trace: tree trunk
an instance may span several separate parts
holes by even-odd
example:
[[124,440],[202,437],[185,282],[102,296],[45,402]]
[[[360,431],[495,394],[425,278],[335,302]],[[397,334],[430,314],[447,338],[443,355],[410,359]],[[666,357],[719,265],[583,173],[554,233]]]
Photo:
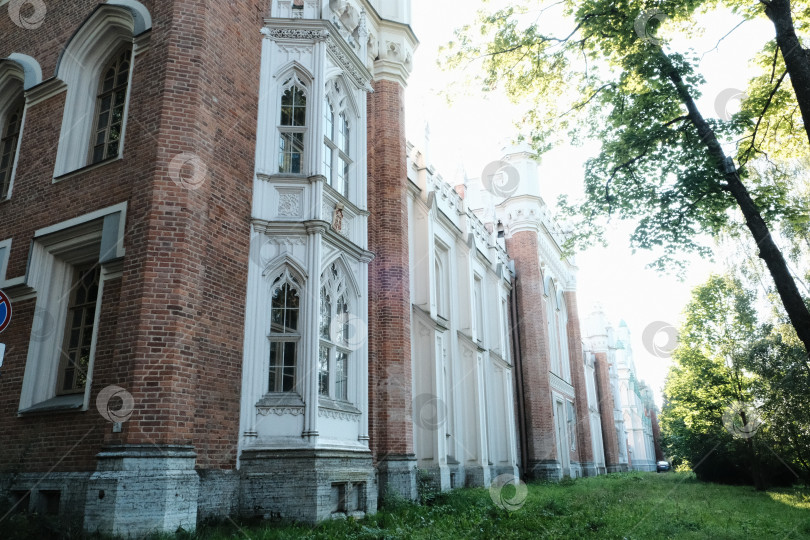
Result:
[[683,104],[687,107],[690,119],[718,168],[725,176],[727,183],[725,187],[735,199],[746,221],[747,226],[759,248],[759,256],[766,263],[784,307],[791,322],[809,357],[804,363],[810,368],[810,313],[789,270],[783,255],[773,240],[771,233],[759,210],[742,181],[735,167],[727,167],[727,158],[714,132],[699,111],[680,75],[664,52],[660,53],[663,71],[675,86]]
[[810,143],[810,55],[803,47],[796,33],[791,13],[791,5],[790,0],[771,0],[766,2],[762,2],[765,6],[765,13],[774,24],[777,44],[781,52],[785,62],[803,119],[805,129]]

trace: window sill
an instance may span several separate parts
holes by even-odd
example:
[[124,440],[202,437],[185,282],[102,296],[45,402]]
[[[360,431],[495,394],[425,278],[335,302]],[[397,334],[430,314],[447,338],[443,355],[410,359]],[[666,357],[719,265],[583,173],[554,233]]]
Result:
[[257,407],[304,407],[304,403],[301,397],[297,393],[291,392],[284,393],[269,393],[262,397],[256,404]]
[[123,155],[118,155],[118,156],[106,159],[62,174],[54,177],[53,179],[53,183],[57,183],[70,178],[81,174],[107,165],[111,163],[119,161],[123,159]]
[[80,394],[74,394],[58,396],[36,404],[28,408],[18,411],[18,416],[25,416],[43,413],[62,412],[74,412],[83,410],[84,404],[84,393]]
[[336,400],[323,396],[319,396],[319,407],[339,412],[358,415],[362,412],[349,402]]

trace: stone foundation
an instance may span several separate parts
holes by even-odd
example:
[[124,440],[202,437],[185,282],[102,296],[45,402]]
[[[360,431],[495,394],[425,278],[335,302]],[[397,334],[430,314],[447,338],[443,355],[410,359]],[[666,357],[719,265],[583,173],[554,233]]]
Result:
[[416,470],[417,462],[415,456],[411,455],[389,455],[378,463],[376,468],[377,472],[377,476],[378,492],[381,499],[389,494],[405,498],[412,501],[417,499]]
[[312,523],[328,519],[349,516],[361,517],[367,513],[375,513],[377,509],[377,490],[370,453],[332,450],[287,451],[283,450],[249,450],[243,452],[241,458],[241,479],[238,514],[247,517],[260,517],[266,519],[281,519]]
[[562,479],[562,468],[560,463],[555,460],[543,460],[545,461],[530,462],[526,472],[526,474],[529,480],[545,480],[558,481]]
[[585,477],[598,476],[596,475],[600,474],[599,469],[594,462],[583,462],[580,464],[581,468],[582,476]]
[[87,485],[84,513],[84,527],[87,532],[127,537],[141,537],[152,532],[176,531],[179,527],[190,531],[196,529],[200,477],[194,469],[196,455],[192,446],[124,446],[101,452],[98,456],[97,469],[88,480]]

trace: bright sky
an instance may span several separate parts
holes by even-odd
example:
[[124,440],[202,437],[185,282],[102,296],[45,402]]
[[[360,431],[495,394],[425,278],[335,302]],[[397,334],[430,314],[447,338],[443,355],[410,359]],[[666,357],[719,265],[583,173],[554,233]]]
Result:
[[[500,149],[517,135],[514,126],[522,111],[501,96],[485,95],[477,88],[469,88],[465,96],[457,96],[450,105],[439,92],[460,75],[440,70],[436,62],[438,48],[452,39],[453,30],[473,20],[482,0],[413,0],[413,27],[421,43],[415,57],[415,65],[407,94],[408,138],[418,146],[423,144],[427,118],[430,128],[429,157],[446,180],[451,181],[460,164],[470,177],[478,177],[486,164],[501,157]],[[615,326],[623,318],[631,330],[633,352],[639,378],[646,380],[654,389],[659,405],[669,362],[648,352],[640,340],[645,327],[660,321],[677,327],[691,289],[704,281],[712,270],[720,272],[722,268],[707,261],[697,260],[690,265],[685,282],[645,267],[653,259],[649,252],[630,253],[629,228],[622,226],[610,233],[610,246],[606,249],[593,249],[577,255],[580,316],[585,317],[596,303],[601,303]],[[707,80],[700,106],[705,116],[716,116],[716,98],[730,89],[744,89],[750,74],[747,62],[772,34],[773,30],[766,20],[746,23],[703,58],[700,68]],[[598,146],[592,145],[584,148],[560,147],[544,156],[540,168],[543,198],[552,206],[562,192],[576,199],[582,194],[584,159],[598,151]],[[702,20],[705,31],[703,37],[678,40],[674,46],[680,52],[691,46],[700,53],[713,49],[719,40],[740,21],[726,13],[707,16]],[[657,344],[664,345],[668,336],[659,333]]]

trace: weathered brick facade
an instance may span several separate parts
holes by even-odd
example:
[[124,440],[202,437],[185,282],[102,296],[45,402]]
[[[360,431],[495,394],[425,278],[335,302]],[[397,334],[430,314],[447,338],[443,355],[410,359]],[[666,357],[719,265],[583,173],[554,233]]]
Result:
[[391,483],[393,488],[404,495],[413,495],[415,489],[414,474],[415,458],[413,445],[412,396],[408,390],[411,386],[411,313],[409,280],[406,148],[404,113],[404,88],[396,81],[382,80],[374,84],[375,92],[368,97],[369,183],[369,210],[371,214],[369,230],[369,249],[377,255],[370,265],[369,334],[369,399],[371,416],[370,433],[375,461],[381,473],[381,482]]
[[506,240],[507,251],[515,262],[517,309],[517,322],[522,360],[522,376],[524,391],[524,406],[527,428],[528,463],[524,464],[525,472],[529,478],[542,478],[555,477],[559,474],[557,456],[553,435],[554,427],[550,385],[548,375],[550,368],[548,346],[547,321],[543,298],[543,279],[539,265],[539,253],[537,233],[533,231],[523,231],[514,234]]
[[597,392],[601,414],[603,439],[607,472],[617,472],[622,470],[619,457],[619,443],[614,418],[614,411],[615,405],[613,391],[611,387],[608,358],[606,353],[596,352],[595,357]]
[[[85,528],[115,534],[193,528],[199,519],[232,514],[311,521],[376,511],[378,496],[391,492],[415,499],[417,458],[438,463],[438,486],[488,485],[496,474],[517,474],[516,422],[525,438],[523,474],[533,479],[592,473],[594,461],[573,264],[560,256],[558,228],[545,238],[544,204],[539,196],[516,197],[517,217],[500,241],[434,172],[423,174],[406,153],[404,94],[416,40],[408,23],[408,2],[353,0],[347,3],[190,0],[75,0],[49,3],[41,25],[27,30],[0,12],[0,84],[7,66],[24,75],[27,104],[12,193],[0,206],[0,286],[13,298],[14,319],[1,338],[7,346],[0,376],[0,492],[18,497],[31,490],[30,509],[41,509],[48,493],[58,493],[61,512],[84,517]],[[65,62],[82,62],[70,49],[76,37],[102,40],[94,54],[103,58],[125,42],[133,48],[121,155],[89,166],[70,167],[60,154],[74,127],[96,114],[67,106],[79,86],[62,80]],[[66,276],[89,261],[101,268],[89,381],[82,392],[62,396],[55,383],[71,292]],[[440,313],[434,259],[411,261],[409,212],[418,204],[430,219],[439,219],[433,196],[444,197],[445,247],[457,250],[445,262],[470,283],[458,283],[448,274],[444,295],[454,295],[454,313]],[[417,385],[447,399],[455,424],[421,425],[423,441],[439,433],[435,457],[418,456],[414,402]],[[340,305],[368,335],[352,347],[323,328],[324,283],[341,273]],[[280,333],[272,313],[283,281],[295,290],[295,328]],[[293,350],[293,371],[277,370],[295,383],[270,389],[271,341]],[[96,403],[114,385],[133,399],[117,422],[106,418],[118,403]],[[304,100],[307,122],[284,124],[283,96]],[[355,143],[339,147],[328,112],[331,103]],[[412,335],[415,315],[438,332],[428,340]],[[442,239],[425,224],[422,249],[433,254]],[[520,417],[510,410],[513,373],[519,370]],[[330,176],[343,163],[352,189],[342,191]],[[598,360],[600,388],[611,399],[605,359]],[[615,463],[616,434],[605,431],[609,463]],[[506,322],[511,276],[515,321]],[[341,372],[335,368],[337,349],[347,356]],[[322,353],[332,345],[331,367],[322,365]],[[478,305],[490,307],[486,317],[474,317]],[[601,414],[613,414],[612,402],[605,401]],[[94,94],[98,79],[80,88]],[[94,27],[106,15],[111,29]],[[514,335],[521,352],[509,350]]]
[[576,391],[575,400],[575,407],[577,419],[578,457],[584,476],[595,476],[597,473],[594,462],[592,433],[589,420],[589,412],[584,370],[582,340],[576,291],[568,291],[564,293],[568,316],[567,336],[569,343],[570,366],[573,385]]

